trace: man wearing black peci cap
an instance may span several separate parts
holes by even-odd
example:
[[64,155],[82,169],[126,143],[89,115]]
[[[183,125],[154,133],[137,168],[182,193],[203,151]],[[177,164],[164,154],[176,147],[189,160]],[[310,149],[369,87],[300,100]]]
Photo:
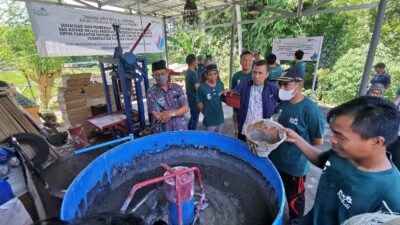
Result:
[[[309,143],[313,145],[319,145],[323,143],[324,123],[324,118],[317,105],[311,100],[305,97],[302,93],[304,75],[298,69],[290,69],[282,72],[282,75],[278,78],[279,92],[279,97],[282,101],[279,106],[280,110],[280,114],[278,122],[285,127],[293,130]],[[274,164],[278,170],[284,183],[286,195],[289,207],[289,212],[292,224],[297,224],[300,220],[304,213],[305,201],[305,191],[304,187],[306,175],[310,168],[310,163],[297,147],[292,143],[284,142],[276,149],[270,153],[269,158]]]
[[152,116],[152,125],[155,133],[171,131],[176,131],[187,130],[187,123],[184,116],[189,110],[186,98],[181,87],[177,84],[168,82],[168,69],[164,60],[152,63],[152,69],[153,73],[152,75],[156,82],[148,91],[147,103],[148,107],[148,111]]
[[374,66],[376,74],[375,74],[373,78],[370,82],[372,84],[376,83],[380,83],[383,84],[385,89],[386,89],[390,86],[391,82],[391,78],[390,74],[385,71],[385,67],[386,67],[384,63],[380,62],[381,63],[378,63]]

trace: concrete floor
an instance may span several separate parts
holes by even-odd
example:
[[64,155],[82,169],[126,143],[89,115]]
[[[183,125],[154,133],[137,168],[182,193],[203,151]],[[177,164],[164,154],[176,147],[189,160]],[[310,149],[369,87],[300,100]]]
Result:
[[[62,158],[55,163],[44,169],[42,173],[47,181],[53,189],[67,189],[69,185],[82,169],[97,157],[109,149],[102,149],[78,156],[73,156],[73,150],[63,149],[62,152]],[[312,166],[311,170],[306,179],[306,213],[311,209],[313,204],[316,190],[321,172],[319,168]],[[46,191],[42,190],[43,198],[45,202],[45,207],[49,218],[54,218],[58,217],[61,204],[61,199],[58,199],[47,194]],[[225,121],[223,129],[223,133],[229,136],[233,136],[232,108],[224,105],[224,111]],[[328,150],[330,146],[328,138],[331,134],[328,126],[326,126],[324,140],[324,145],[318,147],[322,150]],[[198,130],[204,130],[204,126],[199,122]],[[200,115],[200,121],[203,119],[202,115]],[[185,117],[189,117],[188,113]]]

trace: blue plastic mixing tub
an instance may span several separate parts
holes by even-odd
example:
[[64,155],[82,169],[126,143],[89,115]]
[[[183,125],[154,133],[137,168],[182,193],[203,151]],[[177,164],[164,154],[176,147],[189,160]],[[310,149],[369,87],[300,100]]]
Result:
[[[140,181],[163,174],[164,170],[158,168],[160,163],[166,163],[170,165],[198,166],[203,176],[206,190],[210,190],[209,198],[213,198],[211,190],[222,191],[218,196],[227,195],[226,199],[220,201],[232,200],[232,205],[240,208],[240,212],[244,214],[239,219],[247,222],[236,222],[236,224],[246,223],[251,224],[247,221],[259,221],[264,215],[269,213],[270,221],[262,223],[281,225],[285,213],[285,193],[281,179],[276,169],[269,160],[255,156],[249,150],[245,142],[220,134],[195,131],[187,131],[183,132],[172,132],[153,135],[134,140],[115,147],[97,158],[84,169],[80,173],[70,185],[63,200],[60,218],[66,222],[85,217],[95,207],[105,204],[100,198],[109,197],[114,190],[121,192],[119,188],[128,182],[128,187],[132,183]],[[215,199],[216,205],[225,204]],[[217,223],[217,219],[209,224]],[[211,206],[214,199],[210,199]],[[208,220],[203,217],[203,221]],[[230,207],[221,207],[225,209]]]

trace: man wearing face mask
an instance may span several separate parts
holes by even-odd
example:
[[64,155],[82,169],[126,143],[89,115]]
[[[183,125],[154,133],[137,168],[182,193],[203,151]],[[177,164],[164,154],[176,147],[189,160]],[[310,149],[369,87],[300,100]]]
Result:
[[147,104],[149,113],[153,116],[152,120],[152,124],[155,133],[171,131],[178,131],[187,130],[187,123],[184,116],[189,110],[186,98],[181,87],[177,84],[168,82],[168,71],[164,60],[152,63],[152,69],[153,73],[152,75],[156,82],[148,91]]
[[[305,97],[302,93],[303,81],[304,76],[298,69],[290,69],[283,72],[278,79],[279,91],[279,97],[282,101],[279,106],[280,110],[280,114],[278,122],[285,127],[293,130],[302,137],[309,143],[313,145],[320,145],[323,143],[324,123],[324,118],[317,105],[311,100]],[[292,143],[284,142],[276,149],[270,153],[269,158],[277,168],[281,176],[284,185],[289,208],[289,212],[292,224],[297,224],[300,220],[304,213],[305,201],[305,196],[304,187],[306,175],[310,167],[310,163],[297,147]]]
[[238,114],[238,138],[245,141],[246,139],[243,133],[243,128],[248,124],[256,120],[266,118],[270,118],[276,111],[278,96],[278,89],[275,83],[266,82],[268,75],[268,65],[265,60],[261,60],[256,62],[252,73],[252,80],[248,81],[241,81],[232,91],[240,94],[240,108]]
[[379,97],[383,97],[384,85],[380,83],[374,83],[370,88],[368,91],[367,95],[372,96]]

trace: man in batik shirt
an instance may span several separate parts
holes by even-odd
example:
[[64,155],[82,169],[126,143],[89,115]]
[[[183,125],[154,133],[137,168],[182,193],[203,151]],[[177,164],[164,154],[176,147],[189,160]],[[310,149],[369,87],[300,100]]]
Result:
[[156,82],[150,89],[149,88],[147,101],[149,113],[152,115],[152,124],[154,129],[154,133],[157,133],[169,131],[178,131],[187,130],[187,123],[184,116],[189,110],[186,98],[181,87],[177,84],[168,82],[168,72],[166,66],[165,61],[159,61],[152,64],[153,77]]

